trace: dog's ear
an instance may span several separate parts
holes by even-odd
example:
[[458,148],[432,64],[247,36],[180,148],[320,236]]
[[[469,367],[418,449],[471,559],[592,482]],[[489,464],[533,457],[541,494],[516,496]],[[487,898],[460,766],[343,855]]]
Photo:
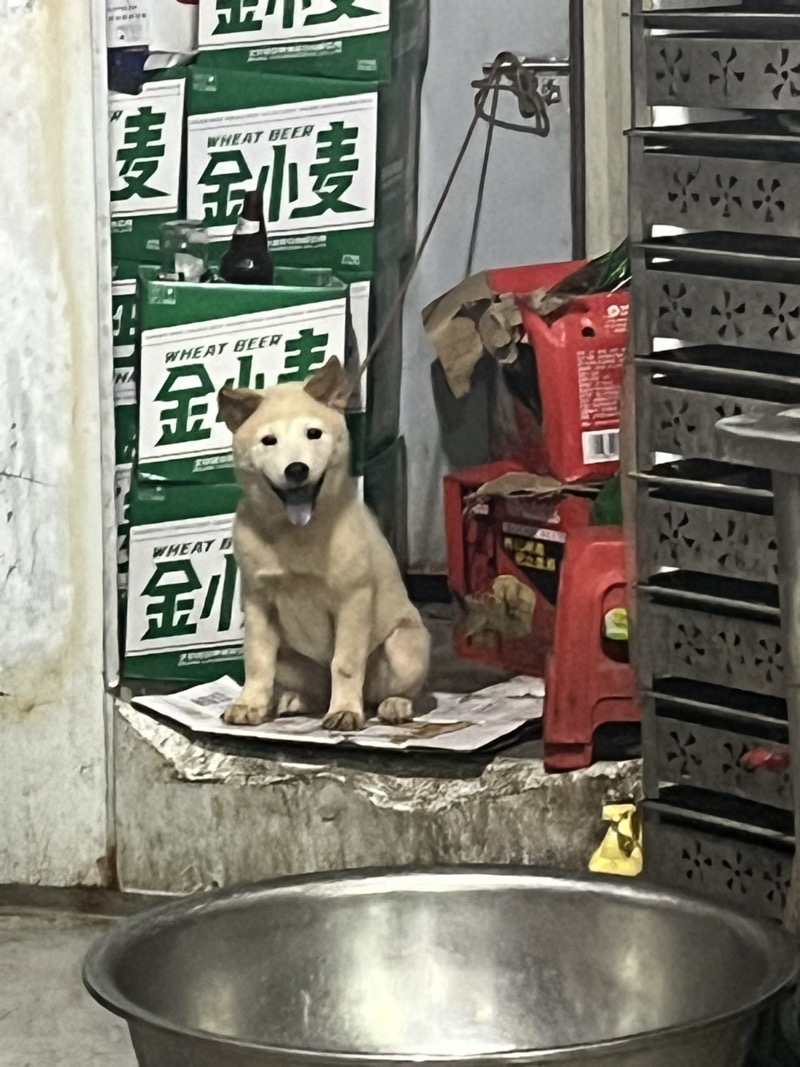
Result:
[[223,387],[218,393],[218,404],[219,412],[230,431],[235,434],[247,419],[256,411],[263,399],[263,394],[252,390]]
[[332,357],[323,368],[306,381],[304,389],[315,400],[341,412],[346,410],[348,402],[354,391],[355,385],[345,371],[337,357]]

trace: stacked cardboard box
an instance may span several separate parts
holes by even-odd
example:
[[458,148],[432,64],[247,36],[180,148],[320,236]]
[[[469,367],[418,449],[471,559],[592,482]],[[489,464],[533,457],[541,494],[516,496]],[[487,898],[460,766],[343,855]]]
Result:
[[171,77],[164,80],[146,83],[140,95],[133,96],[117,93],[109,94],[109,130],[112,252],[115,262],[140,263],[157,263],[159,259],[159,228],[162,223],[184,217],[185,200],[184,151],[185,127],[185,78]]
[[427,46],[428,0],[200,0],[199,39],[202,62],[239,69],[261,69],[272,73],[340,78],[352,80],[367,79],[387,85],[398,77],[397,66],[399,60],[412,53],[423,65]]
[[212,679],[225,673],[242,678],[243,621],[240,603],[238,570],[232,552],[233,518],[240,495],[236,485],[213,485],[199,490],[193,485],[138,483],[131,501],[130,574],[126,619],[125,676],[131,679],[183,681]]
[[[263,389],[278,381],[304,379],[334,354],[353,363],[364,358],[381,320],[389,311],[416,239],[416,184],[419,94],[427,44],[427,0],[199,0],[200,53],[193,63],[156,74],[136,97],[112,92],[109,98],[112,215],[114,350],[120,591],[127,677],[148,680],[202,680],[223,673],[241,674],[242,622],[230,536],[239,493],[233,475],[229,434],[216,414],[216,392],[225,384]],[[355,473],[362,476],[363,492],[402,555],[404,538],[404,447],[398,436],[402,346],[399,318],[362,385],[361,409],[350,414]],[[228,246],[247,190],[264,189],[271,251],[277,265],[276,284],[270,288],[180,283],[158,279],[160,226],[178,218],[202,219],[210,236],[210,263],[215,266]],[[109,0],[109,45],[153,45],[168,36],[142,0],[122,5]],[[185,39],[163,50],[185,51]]]
[[129,508],[136,453],[138,413],[136,377],[137,301],[137,269],[134,263],[119,262],[114,265],[112,286],[113,359],[115,426],[115,499],[116,506],[118,585],[120,601],[120,625],[124,626],[129,561],[128,557],[130,525]]
[[197,46],[198,24],[198,8],[196,0],[106,0],[106,15],[107,45],[109,49],[124,48],[146,49],[152,53],[193,53]]
[[377,261],[376,205],[377,201],[378,87],[369,83],[207,70],[196,66],[188,74],[187,169],[187,213],[205,221],[211,239],[223,250],[232,236],[247,190],[258,186],[264,190],[270,250],[278,263],[373,272]]

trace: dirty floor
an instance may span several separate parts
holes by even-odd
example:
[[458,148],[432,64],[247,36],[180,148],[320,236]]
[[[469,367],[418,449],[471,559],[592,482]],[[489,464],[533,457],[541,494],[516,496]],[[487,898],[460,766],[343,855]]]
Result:
[[[0,1067],[137,1067],[125,1024],[95,1004],[83,988],[81,977],[82,960],[91,943],[106,930],[109,919],[45,909],[0,906]],[[508,676],[479,665],[457,660],[452,652],[452,612],[446,605],[432,605],[425,608],[426,621],[432,633],[434,648],[434,666],[431,689],[455,692],[470,692],[501,680]],[[525,742],[526,751],[516,751],[516,755],[540,756],[538,742]]]
[[91,943],[107,929],[107,920],[38,911],[10,914],[0,910],[0,1067],[135,1067],[136,1063],[124,1024],[98,1006],[84,990],[81,979],[82,960]]
[[[125,1025],[94,1003],[81,985],[82,958],[96,937],[101,936],[109,920],[44,910],[12,911],[0,908],[0,1067],[137,1067]],[[763,1048],[747,1067],[797,1067],[797,1054],[783,1044],[773,1023],[768,1029]],[[773,1040],[781,1040],[781,1048],[766,1048]]]

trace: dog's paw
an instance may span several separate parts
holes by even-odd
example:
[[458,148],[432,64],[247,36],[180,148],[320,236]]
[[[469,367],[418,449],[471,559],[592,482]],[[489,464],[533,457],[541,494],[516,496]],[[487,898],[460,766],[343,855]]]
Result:
[[336,710],[331,709],[325,716],[322,724],[325,729],[334,732],[356,732],[364,727],[364,716],[363,711],[346,709]]
[[309,708],[305,700],[300,694],[290,691],[285,691],[280,695],[277,705],[276,712],[278,717],[285,716],[303,716],[308,714]]
[[413,704],[410,699],[402,697],[391,697],[383,701],[378,708],[378,718],[382,723],[397,725],[413,721]]
[[269,708],[264,704],[253,704],[246,702],[238,702],[231,705],[223,715],[223,721],[230,725],[246,725],[255,726],[264,723],[271,717]]

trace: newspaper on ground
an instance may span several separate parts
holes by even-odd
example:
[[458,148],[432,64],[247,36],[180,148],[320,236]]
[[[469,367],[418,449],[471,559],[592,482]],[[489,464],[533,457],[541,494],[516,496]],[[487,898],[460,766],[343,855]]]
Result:
[[411,722],[400,726],[388,725],[373,719],[358,733],[337,733],[323,729],[320,717],[286,716],[255,726],[229,725],[221,720],[226,708],[238,698],[242,688],[231,677],[224,677],[216,681],[199,685],[175,694],[135,697],[133,702],[137,707],[151,711],[203,735],[225,736],[275,742],[294,742],[333,746],[346,742],[367,748],[392,750],[423,749],[450,752],[474,752],[515,733],[525,725],[541,718],[543,711],[544,685],[540,679],[518,677],[471,694],[434,693],[435,709],[419,715]]

